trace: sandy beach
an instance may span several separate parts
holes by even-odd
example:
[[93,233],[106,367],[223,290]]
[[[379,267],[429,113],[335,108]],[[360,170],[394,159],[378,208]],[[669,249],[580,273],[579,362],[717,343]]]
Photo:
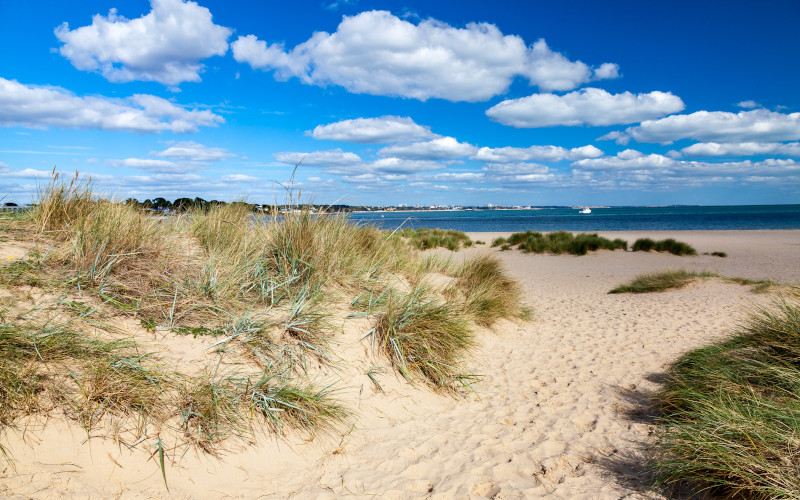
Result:
[[[466,399],[438,395],[421,385],[413,386],[388,369],[378,375],[383,393],[365,375],[379,360],[364,360],[366,322],[355,318],[341,324],[340,359],[326,376],[339,380],[337,396],[351,408],[355,417],[343,430],[308,441],[298,433],[279,439],[260,434],[253,439],[230,439],[221,458],[210,457],[190,447],[166,450],[166,490],[154,448],[129,448],[110,435],[88,436],[78,424],[59,418],[33,418],[4,433],[0,441],[12,455],[14,465],[0,464],[0,496],[7,498],[473,498],[664,498],[660,492],[650,490],[642,467],[653,426],[646,396],[657,387],[666,365],[688,350],[724,336],[753,308],[770,302],[769,294],[754,294],[749,287],[711,279],[696,282],[682,289],[660,293],[608,295],[609,290],[641,273],[671,269],[712,270],[724,276],[772,280],[789,285],[800,285],[800,231],[726,231],[600,232],[601,237],[626,239],[630,244],[639,237],[674,238],[694,246],[700,255],[687,257],[651,252],[601,251],[580,257],[526,254],[487,248],[497,233],[470,233],[470,237],[488,244],[457,253],[494,252],[523,289],[526,304],[534,311],[530,322],[501,322],[492,330],[482,330],[468,369],[482,376]],[[198,364],[205,361],[203,349],[214,340],[150,336],[150,342],[177,356],[196,356]],[[727,252],[727,259],[703,254],[716,251]]]

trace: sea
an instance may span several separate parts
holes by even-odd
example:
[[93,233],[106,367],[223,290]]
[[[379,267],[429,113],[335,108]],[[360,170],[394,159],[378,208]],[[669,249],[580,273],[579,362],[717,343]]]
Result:
[[509,210],[485,210],[361,212],[350,214],[353,222],[374,225],[382,229],[395,229],[399,227],[452,229],[467,232],[557,231],[561,230],[587,232],[594,231],[661,230],[737,230],[800,229],[800,205],[746,205],[742,206],[680,206],[592,208],[590,214],[581,214],[577,208],[552,208]]

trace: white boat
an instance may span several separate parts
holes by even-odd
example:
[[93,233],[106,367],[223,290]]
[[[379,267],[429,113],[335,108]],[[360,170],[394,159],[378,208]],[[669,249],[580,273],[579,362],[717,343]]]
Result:
[[591,213],[591,209],[589,208],[584,208],[578,212],[581,214],[589,214]]

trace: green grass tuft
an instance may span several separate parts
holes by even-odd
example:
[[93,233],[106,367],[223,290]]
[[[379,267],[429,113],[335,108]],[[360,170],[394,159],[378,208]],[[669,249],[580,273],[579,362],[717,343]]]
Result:
[[710,271],[698,272],[692,272],[681,269],[660,272],[648,273],[636,276],[631,282],[617,287],[608,292],[609,294],[626,293],[643,293],[660,292],[665,290],[682,288],[698,278],[718,277],[719,275]]
[[689,255],[696,255],[697,253],[695,249],[686,243],[677,241],[671,238],[658,241],[655,241],[649,238],[641,238],[636,240],[632,248],[633,251],[649,251],[654,250],[660,252],[668,252],[672,254],[680,256]]
[[686,483],[725,497],[759,498],[796,498],[800,496],[799,448],[800,424],[800,300],[795,297],[778,300],[772,307],[758,311],[728,339],[685,354],[669,368],[667,382],[657,396],[662,412],[659,422],[654,460],[651,466],[660,485],[678,485]]
[[513,245],[527,253],[540,253],[585,255],[590,251],[595,251],[601,249],[613,250],[620,249],[627,250],[627,242],[621,239],[609,240],[595,234],[583,233],[575,234],[565,231],[559,231],[546,234],[532,231],[512,233],[508,238],[497,238],[492,242],[492,246],[500,246],[503,251]]
[[392,362],[395,368],[410,381],[419,377],[434,388],[442,390],[454,390],[464,375],[461,371],[460,365],[474,344],[473,333],[458,306],[451,303],[437,301],[425,287],[419,287],[406,294],[394,293],[389,295],[384,312],[378,315],[374,329],[378,346]]
[[484,254],[466,260],[456,272],[457,279],[454,283],[454,288],[462,294],[467,312],[475,319],[476,323],[485,326],[490,326],[500,318],[520,317],[522,314],[521,293],[516,282],[509,277],[496,257]]
[[398,235],[409,239],[410,244],[414,247],[421,250],[425,250],[433,248],[442,247],[452,251],[458,251],[461,246],[465,247],[469,247],[473,245],[473,241],[463,232],[454,230],[449,230],[426,228],[410,229],[412,228],[405,228],[397,232]]

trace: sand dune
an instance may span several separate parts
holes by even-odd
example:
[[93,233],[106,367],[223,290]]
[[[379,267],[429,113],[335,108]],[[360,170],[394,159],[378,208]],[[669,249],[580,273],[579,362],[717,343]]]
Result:
[[[727,258],[709,256],[679,257],[664,254],[603,251],[581,257],[498,252],[509,272],[520,281],[535,318],[527,323],[502,322],[494,331],[481,332],[479,346],[470,362],[471,370],[483,376],[466,400],[437,395],[422,387],[412,387],[388,370],[378,377],[387,394],[381,393],[364,375],[369,366],[350,361],[347,352],[364,348],[359,339],[367,327],[355,320],[342,325],[342,359],[335,374],[343,379],[339,397],[351,402],[356,415],[352,428],[309,442],[293,434],[283,441],[262,437],[257,444],[235,441],[219,460],[184,449],[168,451],[167,492],[151,450],[130,449],[108,437],[88,439],[81,427],[58,419],[32,421],[18,431],[8,431],[1,440],[14,456],[16,468],[1,466],[0,496],[11,498],[406,498],[663,498],[658,492],[648,490],[642,467],[652,426],[644,398],[656,387],[666,365],[687,350],[725,335],[750,307],[767,303],[770,297],[752,293],[749,287],[714,280],[700,281],[677,291],[637,295],[608,295],[610,289],[640,273],[683,267],[692,270],[713,270],[725,275],[800,284],[800,231],[601,233],[609,238],[672,237],[693,244],[699,252],[725,251]],[[481,232],[470,236],[488,242],[495,235]],[[478,247],[470,252],[497,251]]]

